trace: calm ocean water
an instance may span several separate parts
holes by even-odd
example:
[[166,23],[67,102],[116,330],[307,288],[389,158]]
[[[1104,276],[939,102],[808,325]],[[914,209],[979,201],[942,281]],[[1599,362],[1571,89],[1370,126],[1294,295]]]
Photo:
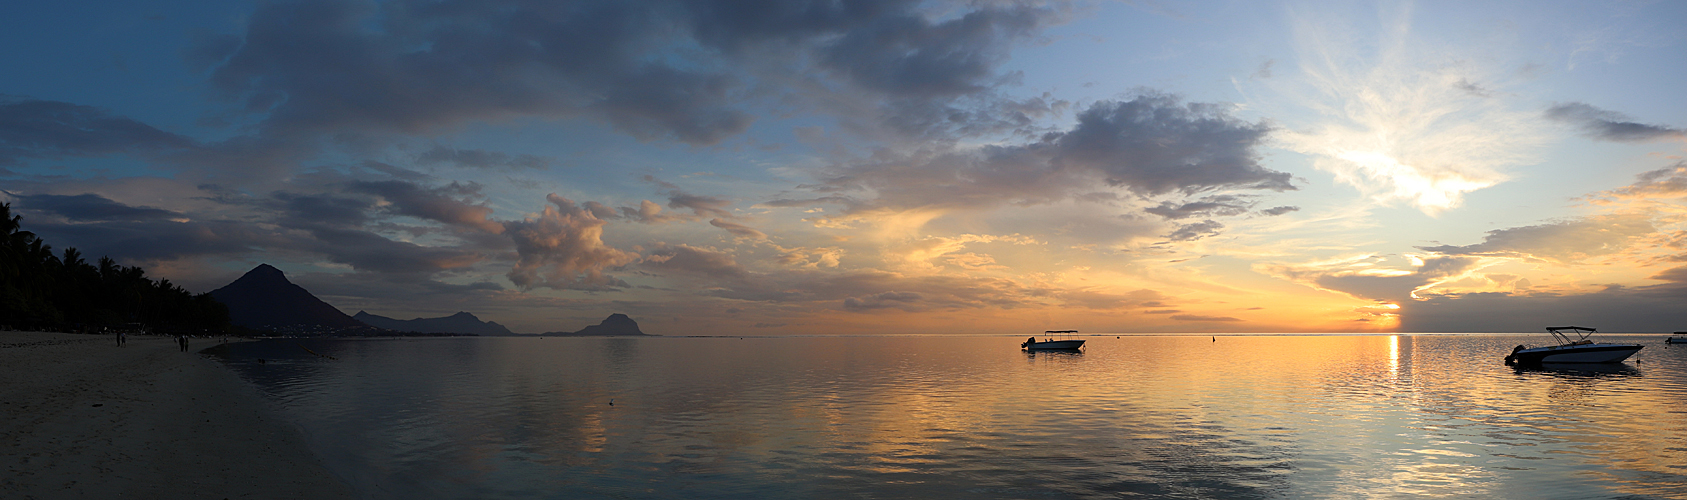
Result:
[[1543,341],[1543,336],[1377,336],[1091,337],[1083,353],[1023,353],[1019,337],[595,338],[465,338],[385,340],[276,340],[232,345],[224,361],[277,399],[330,469],[372,498],[1418,498],[1687,498],[1687,347],[1666,347],[1659,336],[1603,336],[1600,340],[1645,343],[1647,348],[1624,364],[1576,370],[1516,370],[1500,363],[1512,345]]

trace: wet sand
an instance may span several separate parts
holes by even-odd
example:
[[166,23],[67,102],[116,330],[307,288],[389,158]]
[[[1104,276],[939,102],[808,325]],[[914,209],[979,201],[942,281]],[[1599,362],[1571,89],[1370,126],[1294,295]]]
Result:
[[[0,468],[0,498],[356,498],[353,489],[324,469],[306,447],[298,429],[281,420],[256,388],[197,352],[180,353],[173,338],[134,336],[120,349],[112,336],[0,331]],[[218,344],[216,340],[194,339],[193,352]]]

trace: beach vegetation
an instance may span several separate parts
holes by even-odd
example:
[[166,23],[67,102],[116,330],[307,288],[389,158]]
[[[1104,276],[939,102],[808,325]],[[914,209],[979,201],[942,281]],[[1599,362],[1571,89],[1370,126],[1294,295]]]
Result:
[[151,331],[191,333],[225,332],[230,324],[228,308],[206,293],[194,294],[164,279],[151,280],[140,266],[123,266],[107,256],[91,263],[75,248],[65,248],[59,255],[40,237],[22,228],[22,215],[12,215],[10,203],[0,204],[0,326],[21,329],[93,332],[116,328],[139,329]]

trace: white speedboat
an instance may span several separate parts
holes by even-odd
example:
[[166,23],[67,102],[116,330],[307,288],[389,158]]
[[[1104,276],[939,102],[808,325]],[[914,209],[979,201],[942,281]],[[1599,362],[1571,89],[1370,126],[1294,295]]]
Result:
[[1040,340],[1036,337],[1029,338],[1020,346],[1026,350],[1079,350],[1086,340],[1071,338],[1072,334],[1076,334],[1077,330],[1063,330],[1061,331],[1044,331],[1045,338]]
[[1574,326],[1545,328],[1560,344],[1556,345],[1530,348],[1523,345],[1517,346],[1505,359],[1506,363],[1529,366],[1545,363],[1619,363],[1641,350],[1644,346],[1637,344],[1596,343],[1588,337],[1597,332],[1594,328]]

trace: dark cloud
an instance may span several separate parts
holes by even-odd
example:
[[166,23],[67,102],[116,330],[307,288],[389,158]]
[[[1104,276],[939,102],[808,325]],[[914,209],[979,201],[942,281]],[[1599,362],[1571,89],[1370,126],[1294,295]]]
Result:
[[682,245],[665,245],[649,252],[644,258],[639,267],[662,273],[674,273],[704,278],[716,282],[716,286],[724,286],[735,283],[740,284],[745,283],[752,277],[752,273],[742,266],[730,255],[716,251],[680,244]]
[[922,301],[923,297],[920,293],[910,292],[887,291],[862,297],[851,297],[845,298],[842,304],[844,309],[857,312],[889,308],[897,308],[912,311],[919,311],[918,303]]
[[45,221],[26,221],[28,228],[50,242],[67,247],[76,247],[88,256],[110,256],[122,262],[145,262],[168,261],[201,256],[238,257],[265,247],[285,245],[287,241],[273,232],[238,222],[222,221],[192,221],[180,222],[156,219],[140,220],[114,220],[65,224]]
[[496,234],[504,231],[502,224],[488,218],[494,210],[482,203],[478,204],[467,201],[481,198],[480,185],[473,183],[453,183],[435,188],[425,188],[412,182],[395,181],[354,181],[348,186],[348,191],[378,196],[388,203],[384,208],[394,214],[436,221],[459,227]]
[[1190,315],[1191,314],[1176,314],[1169,317],[1173,320],[1179,321],[1200,322],[1227,322],[1244,321],[1238,318],[1222,316]]
[[1265,266],[1263,270],[1274,276],[1328,290],[1336,291],[1360,298],[1385,302],[1402,303],[1412,300],[1411,295],[1413,291],[1438,279],[1459,274],[1478,262],[1478,258],[1461,256],[1441,256],[1425,258],[1422,265],[1408,273],[1379,273],[1367,267],[1359,267],[1351,263],[1344,263],[1335,268],[1303,267],[1281,265]]
[[1300,210],[1300,208],[1296,206],[1277,206],[1260,212],[1263,214],[1269,216],[1277,216]]
[[1687,266],[1682,266],[1669,269],[1649,277],[1651,279],[1679,283],[1687,283]]
[[627,287],[625,282],[605,274],[607,270],[627,265],[639,260],[637,255],[608,246],[602,242],[604,221],[565,198],[552,194],[546,197],[552,206],[546,206],[540,214],[521,221],[504,222],[505,233],[514,243],[519,256],[517,263],[506,276],[517,286],[523,289],[539,287],[566,289],[605,290]]
[[1687,197],[1687,162],[1678,162],[1674,165],[1640,174],[1634,184],[1603,193],[1605,195],[1616,198],[1668,198]]
[[1631,214],[1627,215],[1609,215],[1577,219],[1553,223],[1489,231],[1482,243],[1460,246],[1446,245],[1417,248],[1422,250],[1451,255],[1483,255],[1529,257],[1560,262],[1576,262],[1590,257],[1615,253],[1633,244],[1636,239],[1655,232],[1649,216]]
[[1158,206],[1144,209],[1149,213],[1173,220],[1195,217],[1207,217],[1230,216],[1245,213],[1254,204],[1242,197],[1230,195],[1205,196],[1197,201],[1179,204],[1170,202],[1163,202]]
[[18,164],[24,158],[53,158],[71,156],[101,156],[119,154],[156,153],[195,148],[195,143],[191,139],[161,130],[131,119],[112,115],[98,108],[61,102],[11,98],[0,95],[0,165]]
[[1586,135],[1596,139],[1620,142],[1646,142],[1658,140],[1678,140],[1687,139],[1687,131],[1667,126],[1636,123],[1623,114],[1598,108],[1584,103],[1572,102],[1554,105],[1544,113],[1547,118],[1576,126]]
[[180,213],[156,208],[132,206],[120,203],[96,194],[87,193],[78,195],[12,195],[18,202],[15,208],[21,211],[51,213],[76,222],[107,221],[150,221],[180,219],[185,217]]
[[965,95],[981,95],[1005,78],[997,69],[1012,45],[1063,19],[1062,9],[1041,7],[1042,2],[990,2],[928,12],[929,5],[913,0],[838,2],[826,0],[759,2],[677,0],[629,3],[563,3],[517,0],[490,2],[380,2],[317,0],[265,4],[250,16],[238,44],[223,36],[205,37],[201,46],[189,51],[195,61],[213,66],[212,82],[252,113],[262,115],[264,133],[284,137],[352,131],[424,132],[472,121],[524,116],[593,118],[641,139],[669,139],[697,145],[713,144],[746,130],[753,118],[742,107],[771,89],[762,82],[789,80],[794,73],[832,78],[818,86],[878,99],[950,100]]
[[369,221],[369,212],[375,205],[373,200],[360,197],[346,197],[331,193],[304,194],[281,191],[272,194],[273,199],[280,204],[276,212],[279,217],[277,222],[290,226],[302,226],[325,225],[340,227],[360,227]]
[[1687,318],[1680,304],[1687,303],[1687,287],[1678,281],[1662,285],[1643,287],[1610,286],[1598,292],[1575,295],[1504,293],[1480,293],[1430,296],[1426,300],[1401,302],[1399,332],[1536,332],[1544,335],[1543,327],[1558,324],[1580,324],[1596,326],[1604,333],[1677,331]]
[[512,155],[499,152],[475,149],[458,149],[437,145],[417,156],[416,162],[420,164],[447,164],[461,167],[476,168],[507,168],[544,169],[555,163],[555,159],[528,154]]
[[309,233],[313,238],[286,245],[278,245],[276,249],[293,249],[309,251],[321,255],[330,261],[349,265],[358,270],[382,273],[409,274],[431,274],[443,270],[467,267],[482,260],[482,256],[474,252],[454,248],[425,246],[403,241],[396,241],[368,231],[321,226],[300,228]]
[[1146,194],[1159,194],[1176,191],[1191,193],[1221,188],[1283,190],[1293,190],[1288,173],[1272,171],[1259,166],[1256,151],[1272,128],[1264,123],[1248,123],[1230,116],[1226,105],[1202,103],[1180,103],[1173,95],[1147,94],[1128,101],[1099,103],[1080,114],[1075,129],[1045,141],[1056,149],[1055,164],[1066,168],[1083,167],[1104,172],[1108,183]]
[[820,51],[822,67],[841,74],[858,85],[897,96],[948,97],[985,90],[994,74],[994,67],[1007,58],[1005,41],[1029,38],[1050,18],[1050,11],[1022,6],[986,6],[949,20],[934,22],[911,12],[888,13],[868,20],[866,24],[847,31]]
[[1471,82],[1464,78],[1462,78],[1453,84],[1454,87],[1471,95],[1477,97],[1492,97],[1494,93],[1490,90]]
[[1209,219],[1198,222],[1179,225],[1177,229],[1165,236],[1171,241],[1192,241],[1216,235],[1223,229],[1224,225],[1218,222]]
[[[1037,141],[1017,146],[987,146],[973,150],[921,150],[902,155],[884,151],[871,161],[829,169],[821,183],[801,187],[830,194],[820,200],[841,202],[849,211],[930,206],[991,207],[1006,204],[1033,205],[1094,194],[1099,182],[1147,196],[1176,192],[1186,194],[1223,189],[1293,190],[1289,174],[1265,169],[1258,164],[1255,151],[1271,128],[1263,123],[1251,124],[1229,117],[1226,106],[1200,103],[1182,104],[1173,97],[1151,93],[1125,102],[1100,102],[1079,115],[1079,121],[1070,131],[1045,134]],[[873,193],[875,199],[857,199],[854,193]],[[1214,198],[1233,204],[1240,198]]]
[[727,231],[735,237],[756,240],[765,240],[769,237],[764,233],[748,226],[724,221],[718,218],[709,220],[709,224]]
[[[686,192],[674,184],[663,181],[649,175],[644,175],[643,180],[661,187],[663,193],[669,197],[668,207],[676,209],[690,209],[697,218],[709,217],[734,218],[733,214],[726,209],[732,203],[728,200],[711,196],[696,195]],[[638,211],[640,220],[645,220],[647,211],[650,216],[654,216],[656,212],[648,210],[642,206]],[[622,210],[632,217],[633,212],[623,207]]]

